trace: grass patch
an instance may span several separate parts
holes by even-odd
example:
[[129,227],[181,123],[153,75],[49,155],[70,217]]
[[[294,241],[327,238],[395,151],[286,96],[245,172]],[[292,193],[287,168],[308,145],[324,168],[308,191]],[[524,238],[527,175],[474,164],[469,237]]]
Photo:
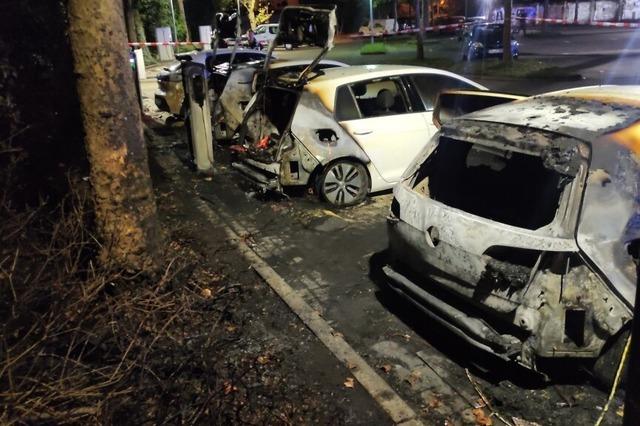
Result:
[[386,54],[387,52],[387,47],[385,43],[379,42],[364,44],[360,49],[360,55],[365,55]]
[[570,80],[579,78],[580,76],[570,71],[561,68],[550,66],[542,61],[535,59],[514,59],[511,64],[505,64],[500,58],[489,58],[489,59],[467,62],[458,62],[449,69],[454,72],[479,77],[487,76],[513,78],[535,78],[544,79],[548,78]]

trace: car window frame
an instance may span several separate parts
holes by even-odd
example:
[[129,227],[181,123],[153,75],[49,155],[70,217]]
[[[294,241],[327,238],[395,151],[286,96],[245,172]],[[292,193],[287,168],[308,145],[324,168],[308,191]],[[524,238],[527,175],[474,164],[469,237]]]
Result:
[[[340,87],[347,86],[356,106],[360,116],[358,119],[363,119],[380,118],[415,113],[407,91],[407,87],[402,74],[395,74],[393,75],[354,81],[337,86],[334,97],[334,119],[339,122],[337,118],[337,98]],[[362,112],[353,91],[351,86],[358,84],[367,84],[371,82],[382,81],[385,80],[394,80],[398,84],[399,82],[399,91],[405,105],[406,110],[405,112],[392,114],[385,116],[373,116],[365,117]],[[340,120],[343,121],[354,121],[352,120]]]
[[451,89],[468,90],[480,90],[476,86],[456,76],[449,75],[445,74],[435,73],[414,73],[407,75],[407,80],[410,80],[418,97],[421,101],[424,108],[424,112],[433,112],[435,109],[435,98],[432,106],[430,107],[427,105],[419,89],[417,84],[415,83],[414,78],[424,76],[434,77],[439,78],[448,78],[456,81],[460,83],[465,85],[465,87],[445,88],[440,89],[443,90]]
[[[353,83],[347,83],[337,86],[334,96],[334,100],[333,117],[335,121],[339,123],[342,122],[360,120],[364,118],[362,112],[355,96],[351,87]],[[338,96],[342,88],[346,88],[351,96],[353,103],[355,106],[359,116],[358,118],[347,120],[340,120],[338,117]]]

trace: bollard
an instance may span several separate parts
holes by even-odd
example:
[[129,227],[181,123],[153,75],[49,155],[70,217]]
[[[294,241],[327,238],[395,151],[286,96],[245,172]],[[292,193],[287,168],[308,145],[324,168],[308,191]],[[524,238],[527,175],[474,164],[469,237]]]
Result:
[[207,97],[208,91],[204,65],[187,60],[182,63],[182,68],[183,84],[185,89],[186,115],[185,120],[187,135],[194,163],[198,172],[209,175],[213,173],[213,148],[210,105]]

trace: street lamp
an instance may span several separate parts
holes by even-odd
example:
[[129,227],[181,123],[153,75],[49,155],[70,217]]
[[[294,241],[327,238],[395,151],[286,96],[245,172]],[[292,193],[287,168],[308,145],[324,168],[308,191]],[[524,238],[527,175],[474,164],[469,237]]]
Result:
[[170,4],[172,18],[174,35],[175,37],[175,42],[178,42],[178,37],[176,24],[175,13],[173,4],[173,0],[169,0],[169,4]]

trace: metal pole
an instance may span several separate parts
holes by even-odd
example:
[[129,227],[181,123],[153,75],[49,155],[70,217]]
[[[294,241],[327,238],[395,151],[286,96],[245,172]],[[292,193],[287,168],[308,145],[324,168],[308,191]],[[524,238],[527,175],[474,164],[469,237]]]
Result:
[[176,24],[175,13],[173,4],[173,0],[169,0],[171,11],[172,18],[173,24],[173,29],[175,38],[174,41],[177,42],[178,42],[178,37]]
[[373,18],[373,0],[369,0],[370,6],[370,23],[369,23],[371,38],[371,44],[375,43],[374,42],[374,35],[373,31],[374,27]]

